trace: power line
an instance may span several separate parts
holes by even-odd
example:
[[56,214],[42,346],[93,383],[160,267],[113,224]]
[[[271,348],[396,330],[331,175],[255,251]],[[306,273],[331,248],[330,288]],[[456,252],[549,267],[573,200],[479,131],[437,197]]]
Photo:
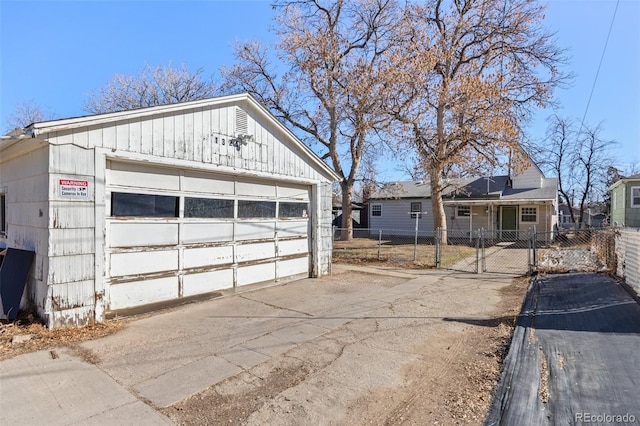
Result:
[[610,25],[601,57],[594,80],[588,100],[583,117],[581,123],[581,128],[584,127],[584,123],[592,98],[595,88],[600,71],[606,51],[609,40],[612,30],[617,12],[620,1],[621,0],[617,0],[616,5],[612,19]]

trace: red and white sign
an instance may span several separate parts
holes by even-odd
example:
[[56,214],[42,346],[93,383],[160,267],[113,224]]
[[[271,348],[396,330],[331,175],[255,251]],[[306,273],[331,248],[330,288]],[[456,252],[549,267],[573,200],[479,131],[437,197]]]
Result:
[[61,198],[80,199],[90,199],[89,192],[89,182],[86,180],[59,179],[59,195]]

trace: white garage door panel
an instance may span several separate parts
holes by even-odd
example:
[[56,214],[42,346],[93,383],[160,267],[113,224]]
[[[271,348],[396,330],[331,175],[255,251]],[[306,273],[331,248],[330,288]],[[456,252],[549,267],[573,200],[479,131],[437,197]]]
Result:
[[308,274],[309,268],[309,257],[305,257],[287,260],[281,261],[278,262],[278,277],[281,278],[301,274]]
[[304,186],[278,186],[277,190],[279,198],[285,198],[290,200],[301,201],[309,201],[309,191],[308,187]]
[[157,302],[178,298],[178,277],[165,277],[156,279],[116,284],[110,285],[110,309],[114,310],[132,307]]
[[244,182],[238,181],[236,184],[236,191],[237,195],[246,196],[271,197],[276,197],[276,190],[275,186],[271,183],[248,182]]
[[233,287],[233,271],[230,269],[221,270],[195,274],[188,274],[183,277],[183,295],[188,296],[226,289]]
[[273,239],[275,236],[275,222],[238,222],[236,225],[236,240],[240,241],[243,240],[268,239]]
[[113,185],[142,188],[173,190],[179,190],[180,186],[178,170],[152,167],[126,163],[111,162],[111,168],[107,170],[106,178],[109,185]]
[[173,250],[151,251],[138,252],[116,253],[111,254],[111,265],[110,274],[112,277],[133,275],[167,271],[173,271],[178,269],[178,249]]
[[302,220],[300,221],[283,221],[279,222],[278,227],[278,236],[283,237],[308,236],[308,220]]
[[116,222],[112,222],[109,227],[110,231],[109,242],[111,247],[135,247],[140,246],[145,247],[149,246],[170,245],[174,245],[178,243],[178,224],[156,223]]
[[261,264],[241,267],[237,268],[237,285],[239,286],[261,282],[275,280],[275,265],[272,263]]
[[184,268],[194,268],[213,265],[228,264],[233,262],[233,246],[220,246],[218,247],[190,248],[184,250]]
[[232,241],[233,239],[233,222],[224,222],[222,223],[188,223],[184,224],[181,236],[182,243],[187,244]]
[[278,256],[285,256],[297,254],[308,253],[308,241],[305,237],[305,239],[298,239],[292,240],[278,241]]
[[263,242],[265,243],[243,244],[236,246],[236,262],[243,262],[255,260],[266,259],[275,257],[275,242]]
[[217,176],[213,177],[209,174],[193,172],[185,172],[185,175],[183,179],[183,190],[191,192],[198,192],[210,194],[234,194],[234,179],[230,177]]

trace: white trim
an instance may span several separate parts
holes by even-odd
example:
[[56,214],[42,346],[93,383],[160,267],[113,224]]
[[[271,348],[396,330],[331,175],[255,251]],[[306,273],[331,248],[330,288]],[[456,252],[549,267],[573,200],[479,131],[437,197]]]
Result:
[[[640,200],[640,186],[631,186],[630,189],[631,198],[630,201],[630,207],[633,208],[640,208],[640,202],[636,204],[634,201],[635,198],[639,198]],[[636,197],[633,192],[634,190],[638,190],[639,192],[638,196]]]
[[[456,213],[456,218],[460,217],[461,218],[468,218],[471,216],[472,212],[471,206],[467,206],[464,205],[460,206],[456,206],[455,215]],[[460,214],[460,210],[461,208],[466,209],[468,209],[469,212],[468,216],[467,214],[462,215]]]
[[[539,206],[526,205],[524,206],[520,206],[519,209],[519,222],[524,225],[525,224],[538,224],[539,222],[540,213],[538,207]],[[535,214],[536,220],[534,221],[527,221],[523,219],[524,214],[524,209],[535,209]],[[531,212],[526,215],[531,216]]]
[[[382,204],[378,203],[374,203],[376,204],[371,204],[371,217],[382,217],[383,207],[382,209]],[[374,207],[378,207],[379,209],[379,215],[375,215],[374,212]]]

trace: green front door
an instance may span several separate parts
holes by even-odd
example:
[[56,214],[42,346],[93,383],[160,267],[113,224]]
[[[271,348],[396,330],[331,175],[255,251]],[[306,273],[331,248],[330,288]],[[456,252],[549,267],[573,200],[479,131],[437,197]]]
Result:
[[513,240],[517,239],[517,206],[504,206],[500,209],[502,209],[501,220],[501,238],[504,240]]

